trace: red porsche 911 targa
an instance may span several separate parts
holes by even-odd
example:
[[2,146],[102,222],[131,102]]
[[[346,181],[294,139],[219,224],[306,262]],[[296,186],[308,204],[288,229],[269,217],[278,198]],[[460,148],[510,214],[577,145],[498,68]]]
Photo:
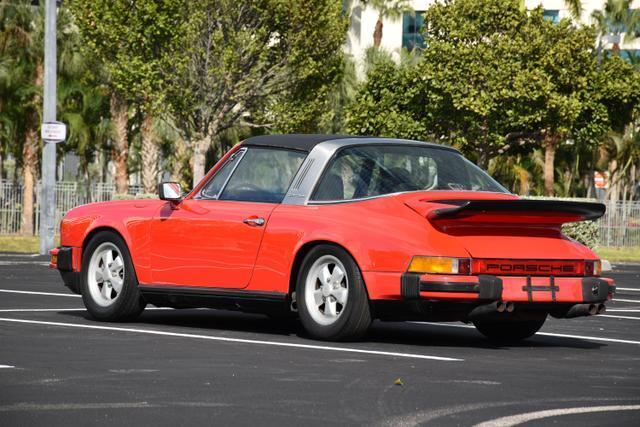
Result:
[[501,340],[525,339],[538,331],[549,314],[560,319],[601,314],[615,290],[612,279],[602,278],[600,261],[590,249],[562,234],[561,224],[599,218],[606,208],[596,203],[520,200],[452,148],[418,141],[327,135],[274,135],[249,138],[231,149],[190,193],[183,197],[178,183],[160,183],[158,199],[104,202],[80,206],[68,212],[61,224],[61,247],[52,251],[51,266],[59,270],[67,287],[80,294],[91,317],[106,321],[130,320],[140,314],[147,304],[176,308],[209,307],[264,313],[274,317],[298,317],[310,336],[327,340],[347,340],[363,336],[373,320],[471,321],[486,337]]

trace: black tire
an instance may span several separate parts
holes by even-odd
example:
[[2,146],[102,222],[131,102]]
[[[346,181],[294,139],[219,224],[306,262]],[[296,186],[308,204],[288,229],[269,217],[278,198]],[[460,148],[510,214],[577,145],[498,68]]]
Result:
[[[83,251],[81,276],[80,281],[82,298],[85,306],[90,315],[97,320],[118,322],[132,320],[139,316],[145,308],[146,304],[139,291],[137,278],[128,248],[121,236],[114,232],[108,231],[101,231],[92,237]],[[124,278],[122,288],[111,305],[105,307],[96,302],[90,291],[88,278],[90,262],[93,254],[103,243],[111,243],[117,247],[122,256],[124,267]]]
[[530,337],[540,330],[546,319],[546,314],[537,319],[531,320],[510,320],[508,319],[500,321],[490,320],[484,321],[480,320],[474,322],[476,329],[486,337],[492,340],[505,342],[522,340]]
[[[332,341],[340,341],[355,340],[363,336],[367,331],[372,321],[367,292],[359,268],[351,256],[343,249],[334,245],[323,244],[315,247],[306,255],[303,261],[297,278],[296,291],[298,311],[301,323],[310,336],[316,339]],[[311,268],[317,260],[326,255],[330,255],[338,259],[345,268],[345,276],[347,280],[348,297],[337,319],[334,323],[327,325],[319,324],[311,315],[305,299],[306,280]]]

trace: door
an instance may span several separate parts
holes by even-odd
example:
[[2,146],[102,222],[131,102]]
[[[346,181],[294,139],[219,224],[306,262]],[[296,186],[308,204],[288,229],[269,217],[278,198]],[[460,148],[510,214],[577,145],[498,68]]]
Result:
[[282,201],[292,179],[307,154],[290,150],[250,147],[239,151],[236,155],[232,156],[198,194],[174,207],[169,202],[162,207],[152,224],[152,247],[151,265],[153,284],[158,285],[190,286],[220,288],[244,288],[249,284],[260,245],[272,211]]

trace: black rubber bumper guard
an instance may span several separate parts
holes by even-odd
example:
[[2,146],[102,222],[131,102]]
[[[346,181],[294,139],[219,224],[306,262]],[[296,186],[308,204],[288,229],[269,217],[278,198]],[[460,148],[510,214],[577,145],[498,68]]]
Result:
[[65,285],[67,287],[73,292],[80,295],[80,272],[73,271],[72,247],[59,247],[56,266],[59,271]]
[[[503,286],[501,278],[490,275],[478,275],[478,282],[420,281],[420,273],[404,273],[401,277],[401,294],[404,300],[420,300],[420,292],[466,293],[476,294],[480,300],[487,300],[494,301],[502,299]],[[581,280],[583,302],[588,303],[603,302],[607,300],[608,295],[615,292],[615,287],[604,280],[596,277],[586,277]],[[527,277],[527,284],[521,288],[528,293],[530,302],[534,302],[533,297],[534,292],[552,292],[552,301],[556,302],[556,293],[559,289],[555,284],[555,278],[551,277],[549,286],[531,286],[531,277]]]

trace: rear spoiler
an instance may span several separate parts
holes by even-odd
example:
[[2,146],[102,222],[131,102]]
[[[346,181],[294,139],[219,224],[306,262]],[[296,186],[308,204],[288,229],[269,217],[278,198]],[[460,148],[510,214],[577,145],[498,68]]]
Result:
[[427,214],[427,218],[432,221],[462,220],[466,222],[495,223],[523,223],[527,222],[541,224],[558,224],[597,219],[604,215],[606,208],[604,204],[599,203],[547,200],[463,200],[433,201],[434,203],[452,205],[452,207],[434,209]]

